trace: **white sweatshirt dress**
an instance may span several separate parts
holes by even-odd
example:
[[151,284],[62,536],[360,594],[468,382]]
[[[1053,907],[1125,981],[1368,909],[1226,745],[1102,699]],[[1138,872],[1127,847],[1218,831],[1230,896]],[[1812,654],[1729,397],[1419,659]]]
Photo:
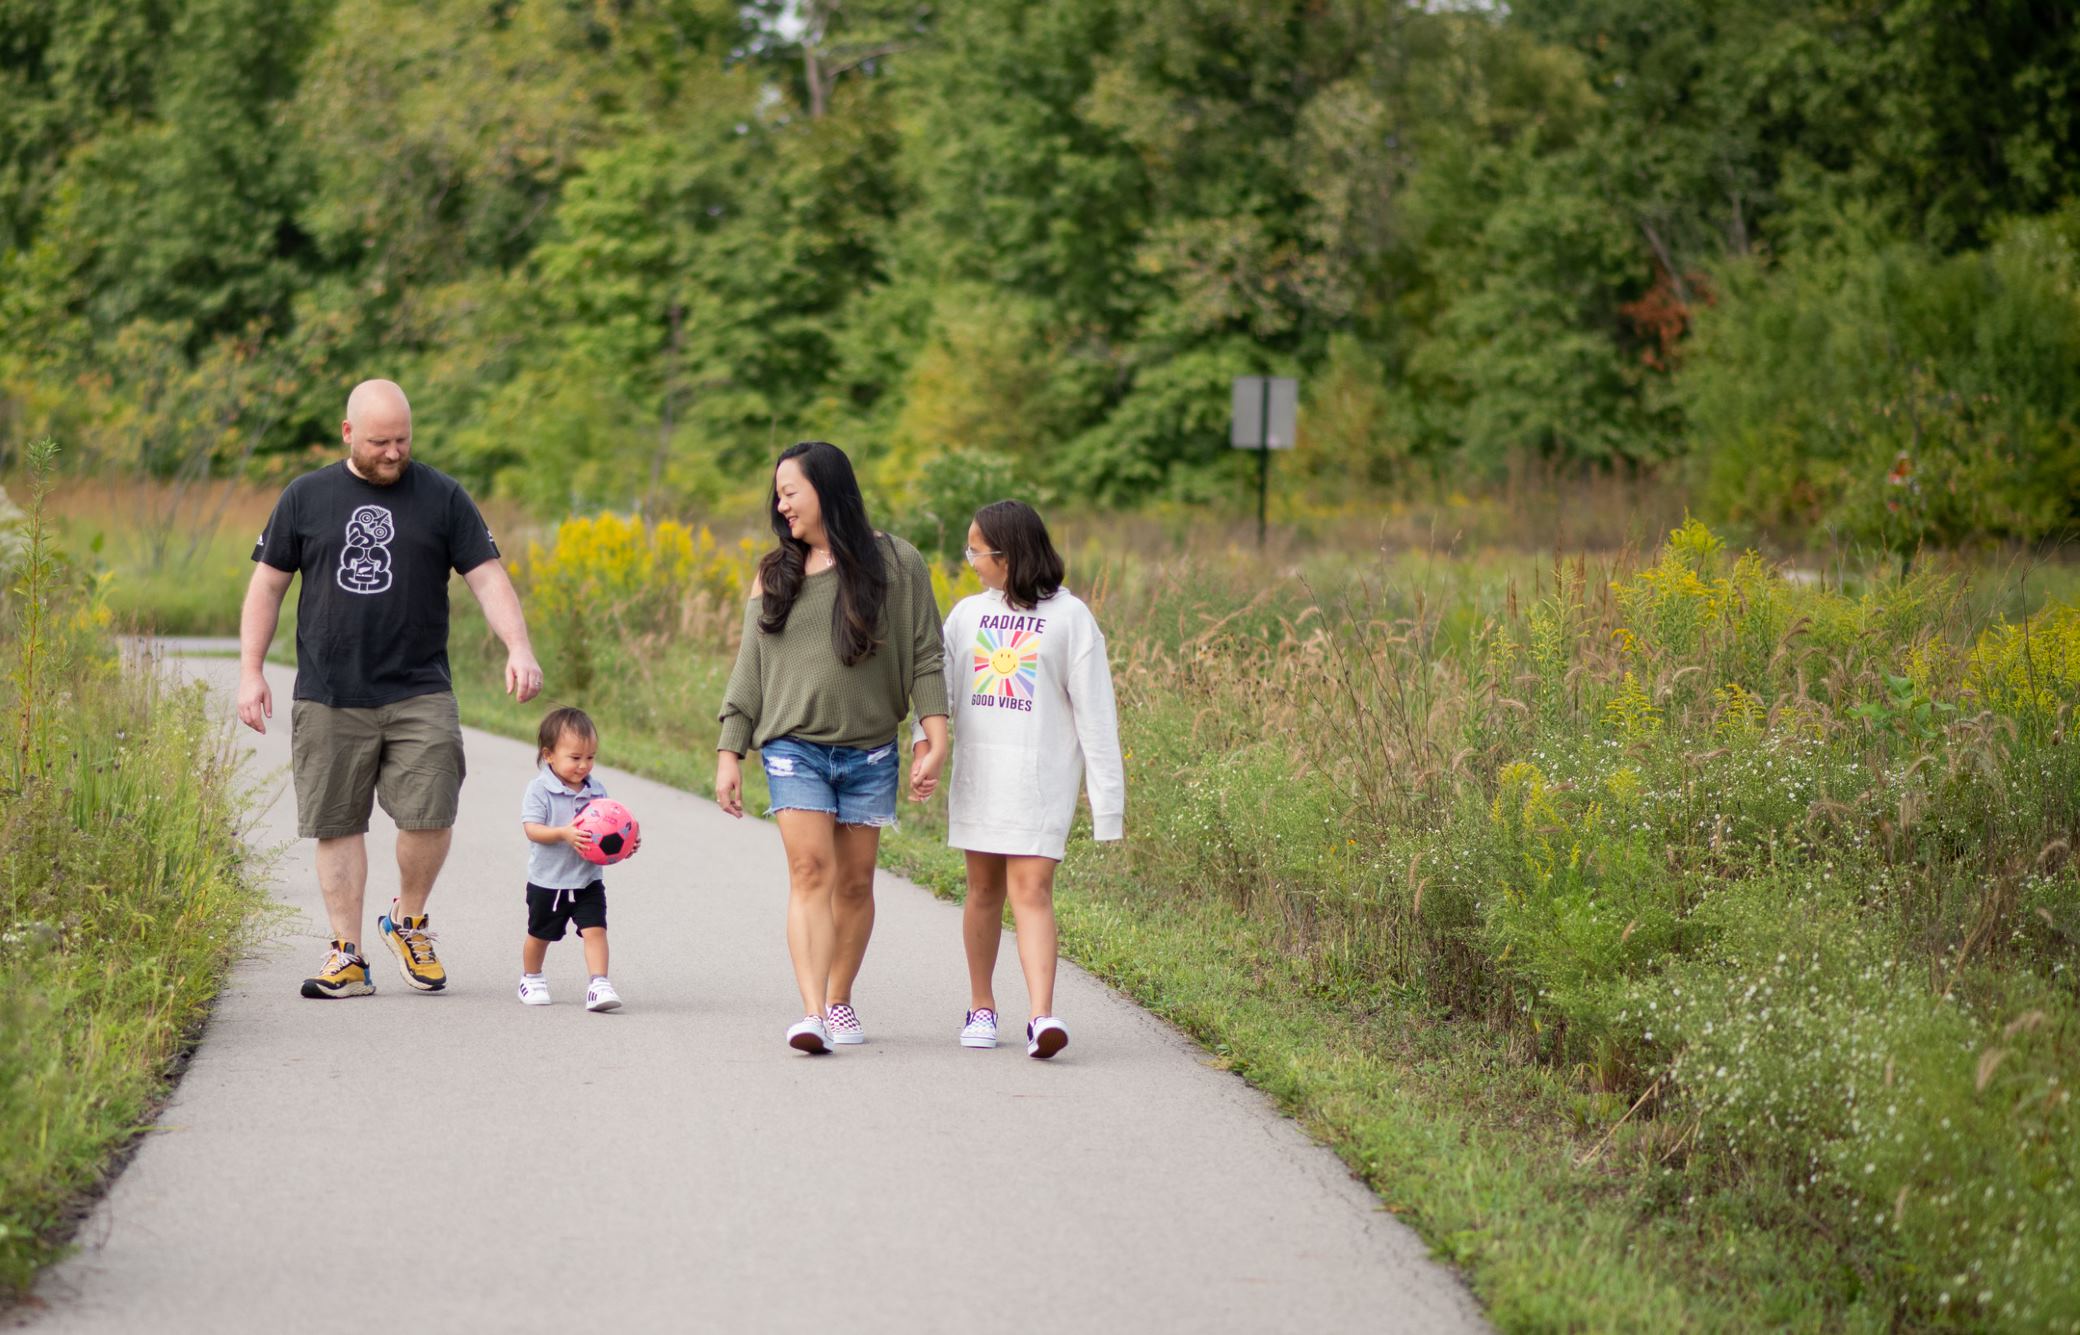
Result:
[[1105,640],[1088,606],[1064,589],[1027,611],[1013,609],[999,590],[965,598],[950,612],[943,629],[952,743],[948,842],[952,847],[978,852],[1062,859],[1085,770],[1097,841],[1120,840],[1124,830],[1125,778]]

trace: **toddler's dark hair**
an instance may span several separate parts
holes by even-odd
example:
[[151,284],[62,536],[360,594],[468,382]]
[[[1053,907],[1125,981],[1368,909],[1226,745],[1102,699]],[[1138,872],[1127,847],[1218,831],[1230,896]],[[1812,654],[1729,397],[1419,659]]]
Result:
[[597,743],[597,733],[593,722],[585,712],[577,708],[567,706],[554,709],[542,720],[538,733],[538,754],[545,755],[552,751],[566,733],[574,734],[579,740]]

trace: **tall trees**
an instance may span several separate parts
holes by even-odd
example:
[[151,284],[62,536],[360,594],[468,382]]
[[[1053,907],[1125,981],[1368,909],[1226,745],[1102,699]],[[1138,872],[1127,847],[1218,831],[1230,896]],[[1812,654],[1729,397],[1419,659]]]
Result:
[[[295,295],[315,276],[314,255],[296,214],[306,179],[300,145],[280,122],[322,11],[314,0],[190,0],[117,14],[79,4],[57,5],[38,26],[11,9],[0,17],[13,110],[31,123],[54,112],[77,117],[41,141],[18,146],[12,166],[22,184],[0,208],[27,235],[0,250],[0,392],[23,439],[49,430],[65,435],[80,459],[162,473],[239,458],[271,440],[289,413],[274,382],[309,350],[286,336]],[[181,386],[210,388],[201,421]]]
[[[1303,375],[1320,487],[1490,476],[1531,455],[1567,468],[1660,463],[1767,421],[1791,465],[1752,470],[1812,488],[1818,460],[1853,455],[1811,413],[1764,414],[1728,388],[1787,381],[1781,405],[1827,401],[1750,335],[1828,298],[1907,325],[1921,319],[1850,252],[1962,293],[1977,254],[2000,310],[2061,310],[2052,223],[2029,229],[2080,182],[2080,23],[2054,1],[1520,0],[1507,7],[1384,5],[1367,0],[383,0],[0,1],[0,438],[53,429],[82,445],[73,457],[180,459],[198,383],[254,386],[207,458],[225,465],[327,437],[341,378],[380,372],[407,378],[456,467],[538,505],[677,505],[722,499],[778,441],[811,434],[844,440],[892,503],[939,504],[945,472],[1111,502],[1225,494],[1237,461],[1224,444],[1228,378],[1264,369]],[[2037,375],[1987,388],[2061,430],[2075,410]],[[1899,365],[1944,366],[1942,394],[1992,382],[1928,341]],[[1808,498],[1739,514],[1782,525],[1834,512]],[[2010,422],[2010,439],[2055,438]]]
[[177,0],[146,0],[124,5],[105,5],[93,0],[0,0],[0,250],[26,244],[49,196],[56,170],[69,150],[123,119],[150,116],[156,103],[158,59],[175,16]]

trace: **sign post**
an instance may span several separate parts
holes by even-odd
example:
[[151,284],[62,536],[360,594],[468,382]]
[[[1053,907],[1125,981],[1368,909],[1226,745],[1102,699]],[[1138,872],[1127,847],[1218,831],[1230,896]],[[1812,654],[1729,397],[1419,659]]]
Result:
[[1267,525],[1269,461],[1272,449],[1293,449],[1296,439],[1298,379],[1280,377],[1244,376],[1234,378],[1232,390],[1231,447],[1258,451],[1258,537],[1260,549],[1265,544]]

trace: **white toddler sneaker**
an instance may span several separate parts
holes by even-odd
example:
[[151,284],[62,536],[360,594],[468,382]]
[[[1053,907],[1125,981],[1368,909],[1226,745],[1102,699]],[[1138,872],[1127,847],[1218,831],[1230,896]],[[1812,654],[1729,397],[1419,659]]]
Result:
[[602,977],[592,980],[588,988],[586,1002],[586,1010],[596,1012],[612,1011],[622,1005],[621,999],[608,979]]
[[549,987],[544,976],[523,974],[519,983],[517,996],[521,1003],[532,1006],[546,1006],[553,1003]]

